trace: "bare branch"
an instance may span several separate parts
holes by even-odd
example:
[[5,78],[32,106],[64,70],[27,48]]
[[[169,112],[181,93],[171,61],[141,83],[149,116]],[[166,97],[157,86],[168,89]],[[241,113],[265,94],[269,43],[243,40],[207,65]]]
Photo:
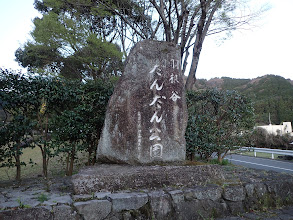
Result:
[[180,30],[182,29],[183,21],[185,18],[187,14],[188,17],[188,13],[187,13],[184,1],[181,2],[181,14],[179,14],[177,2],[175,0],[175,6],[177,18],[177,27],[176,31],[174,35],[174,41],[177,45],[179,38]]
[[135,32],[137,34],[144,39],[146,39],[147,36],[145,36],[135,28],[133,24],[129,21],[117,10],[110,6],[106,3],[102,1],[99,1],[101,4],[110,10],[115,14],[119,16],[122,20],[132,28]]
[[155,36],[159,28],[162,23],[162,22],[161,18],[160,18],[157,24],[155,29],[152,33],[151,37],[149,38],[154,39]]
[[188,31],[185,37],[184,35],[184,39],[185,38],[183,42],[185,44],[187,39],[189,38],[192,30],[195,26],[194,21],[194,20],[198,13],[200,9],[200,6],[197,6],[197,7],[193,13],[190,20],[189,25]]
[[205,26],[203,32],[203,40],[206,37],[208,29],[209,29],[210,25],[216,11],[219,7],[223,0],[218,0],[215,5],[214,5],[210,14],[209,15],[207,22],[206,21]]
[[160,0],[160,8],[157,4],[155,0],[150,0],[150,1],[156,9],[159,14],[159,15],[162,20],[162,22],[164,26],[166,38],[166,41],[170,41],[171,39],[170,28],[169,28],[167,20],[164,13],[164,8],[165,6],[163,0]]

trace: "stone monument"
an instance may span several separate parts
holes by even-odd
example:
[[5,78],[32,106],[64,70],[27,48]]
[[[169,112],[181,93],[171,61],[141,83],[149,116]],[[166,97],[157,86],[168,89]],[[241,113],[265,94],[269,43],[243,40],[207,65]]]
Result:
[[172,43],[145,40],[136,44],[132,49],[126,61],[125,69],[116,86],[113,94],[109,102],[103,129],[98,147],[97,156],[98,161],[112,163],[143,164],[152,164],[170,162],[180,162],[185,160],[185,131],[187,123],[187,110],[185,96],[183,77],[181,70],[181,61],[180,48]]

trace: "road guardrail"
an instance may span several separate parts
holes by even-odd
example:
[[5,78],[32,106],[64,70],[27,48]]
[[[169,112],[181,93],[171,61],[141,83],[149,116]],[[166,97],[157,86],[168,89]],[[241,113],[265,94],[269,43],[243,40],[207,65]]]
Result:
[[262,148],[246,147],[241,147],[240,150],[243,151],[250,151],[254,152],[254,155],[256,158],[256,154],[257,152],[266,153],[272,154],[272,159],[276,159],[274,158],[274,154],[282,155],[286,155],[293,156],[293,150],[282,150],[278,149]]

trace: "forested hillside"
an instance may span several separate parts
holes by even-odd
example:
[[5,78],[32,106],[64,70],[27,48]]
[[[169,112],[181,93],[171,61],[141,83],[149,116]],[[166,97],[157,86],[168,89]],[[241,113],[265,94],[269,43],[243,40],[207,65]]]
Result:
[[250,98],[253,101],[256,115],[256,123],[260,125],[269,123],[269,114],[270,112],[272,124],[279,124],[285,121],[293,121],[293,81],[279,76],[273,75],[266,75],[266,76],[255,78],[257,79],[235,79],[226,77],[210,79],[211,80],[198,79],[195,86],[195,89],[216,88],[226,90],[236,90]]

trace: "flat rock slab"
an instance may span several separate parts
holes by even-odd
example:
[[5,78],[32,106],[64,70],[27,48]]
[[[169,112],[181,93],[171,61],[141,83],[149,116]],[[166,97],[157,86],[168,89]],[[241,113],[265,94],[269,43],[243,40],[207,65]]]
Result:
[[198,185],[203,185],[207,183],[211,183],[218,180],[224,180],[223,172],[220,166],[216,165],[181,166],[140,166],[108,164],[99,165],[85,168],[72,177],[73,186],[76,194],[88,194],[100,191],[114,191],[130,189],[153,189],[167,187],[188,187]]

